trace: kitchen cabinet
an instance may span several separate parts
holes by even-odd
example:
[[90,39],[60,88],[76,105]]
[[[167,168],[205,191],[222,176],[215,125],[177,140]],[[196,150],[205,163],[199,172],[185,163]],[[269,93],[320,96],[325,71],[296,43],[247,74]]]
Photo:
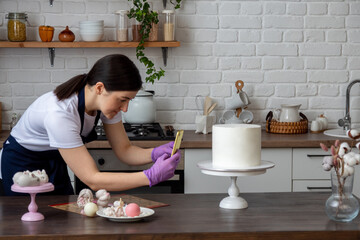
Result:
[[322,165],[322,161],[324,156],[331,155],[319,148],[293,148],[293,180],[304,179],[330,179],[328,172],[323,170]]
[[[48,48],[49,52],[51,66],[53,66],[54,59],[55,53],[55,48],[136,48],[140,42],[120,42],[116,41],[100,42],[80,42],[82,41],[76,42],[50,42],[30,41],[20,42],[0,41],[0,48]],[[179,47],[181,42],[175,41],[171,41],[167,42],[145,42],[144,47],[162,47],[162,53],[165,66],[166,66],[168,47]]]
[[[262,148],[262,160],[266,160],[275,163],[275,167],[267,170],[265,174],[254,176],[238,177],[237,184],[241,192],[304,192],[308,191],[313,192],[320,192],[324,191],[331,192],[331,187],[330,172],[322,170],[322,158],[329,154],[318,148]],[[230,178],[213,176],[203,174],[196,163],[203,161],[211,161],[212,157],[211,149],[185,149],[185,162],[184,173],[185,177],[184,184],[185,193],[226,193],[230,185]],[[355,168],[354,184],[353,195],[360,196],[360,169]]]
[[294,148],[293,151],[293,191],[331,191],[330,173],[323,170],[322,165],[323,156],[330,155],[319,148]]
[[[291,165],[292,153],[291,148],[264,148],[261,153],[262,157],[262,160],[270,161],[275,163],[275,167],[267,170],[265,174],[253,176],[238,177],[237,184],[240,190],[240,193],[245,192],[291,192]],[[184,184],[184,193],[227,193],[230,183],[230,177],[220,177],[203,174],[197,164],[202,161],[211,161],[212,157],[212,153],[211,149],[185,149],[185,160],[184,173],[185,177]]]
[[293,180],[293,192],[331,192],[331,183],[330,179],[326,179],[328,180]]
[[[324,156],[330,155],[330,152],[325,152],[319,148],[293,148],[293,191],[327,191],[331,192],[331,186],[330,171],[324,171],[322,167],[322,160]],[[355,170],[353,190],[353,194],[360,197],[360,174],[358,173],[359,169],[355,165]]]

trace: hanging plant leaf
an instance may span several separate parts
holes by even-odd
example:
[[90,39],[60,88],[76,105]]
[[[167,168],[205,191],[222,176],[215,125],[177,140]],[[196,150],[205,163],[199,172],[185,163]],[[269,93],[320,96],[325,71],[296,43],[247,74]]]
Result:
[[176,0],[176,3],[172,2],[174,1],[172,0],[169,1],[175,6],[175,10],[176,9],[180,8],[181,4],[181,0]]
[[[150,5],[146,0],[127,0],[133,2],[133,6],[130,10],[128,15],[129,19],[136,19],[140,24],[140,32],[141,38],[139,43],[136,49],[136,56],[139,61],[144,64],[147,69],[146,74],[148,75],[145,80],[147,82],[151,82],[153,85],[155,80],[158,80],[165,75],[165,72],[161,67],[159,71],[156,69],[154,64],[150,59],[146,57],[144,52],[145,48],[144,46],[146,38],[148,39],[153,23],[157,24],[159,21],[158,17],[158,13],[151,10]],[[182,0],[176,0],[176,3],[172,0],[169,1],[174,5],[176,9],[180,8],[180,4]]]

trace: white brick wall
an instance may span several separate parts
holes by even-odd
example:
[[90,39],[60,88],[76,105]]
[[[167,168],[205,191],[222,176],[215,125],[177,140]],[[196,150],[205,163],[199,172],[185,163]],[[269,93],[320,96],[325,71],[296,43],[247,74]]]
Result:
[[[225,110],[240,104],[234,83],[241,78],[245,83],[244,90],[249,94],[252,104],[247,108],[255,114],[255,123],[264,123],[267,112],[279,107],[284,101],[302,104],[301,109],[312,121],[319,113],[325,113],[333,128],[344,113],[346,88],[350,81],[360,77],[360,5],[359,1],[343,0],[300,0],[294,1],[276,0],[237,0],[184,0],[181,9],[177,10],[176,37],[181,43],[181,47],[170,49],[167,68],[162,65],[161,49],[147,49],[146,52],[158,66],[166,70],[166,76],[153,85],[145,83],[145,88],[156,92],[157,114],[157,121],[164,125],[171,124],[176,128],[193,129],[195,117],[199,112],[195,99],[199,95],[203,97],[209,95],[219,104],[214,112],[219,119]],[[50,67],[47,49],[32,49],[0,48],[0,100],[3,106],[3,128],[8,129],[12,112],[22,113],[34,99],[75,75],[87,72],[96,60],[107,54],[122,53],[130,57],[137,64],[144,78],[144,67],[136,61],[134,49],[56,49],[55,66]],[[5,13],[24,11],[28,13],[30,25],[26,28],[28,40],[40,40],[36,29],[40,24],[55,25],[55,40],[67,24],[76,35],[76,39],[80,40],[78,25],[79,21],[89,19],[103,19],[105,23],[105,40],[115,40],[115,17],[113,12],[118,9],[128,9],[131,3],[126,0],[54,0],[54,6],[50,8],[48,0],[0,0],[0,40],[7,40]],[[353,124],[360,128],[360,107],[358,103],[360,92],[360,86],[355,85],[351,91],[352,99],[351,104]],[[152,0],[154,10],[162,10],[162,0]]]

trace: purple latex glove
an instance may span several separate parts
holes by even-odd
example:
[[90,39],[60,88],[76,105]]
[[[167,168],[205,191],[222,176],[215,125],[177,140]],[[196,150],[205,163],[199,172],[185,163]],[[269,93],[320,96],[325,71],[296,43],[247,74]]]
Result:
[[165,154],[171,155],[173,146],[174,145],[174,141],[167,143],[158,147],[154,148],[151,154],[152,161],[155,163],[158,158]]
[[165,154],[164,154],[158,158],[151,168],[148,169],[143,171],[146,176],[149,180],[150,184],[149,183],[150,187],[153,186],[174,176],[174,172],[181,158],[181,154],[178,150],[172,157],[168,157],[171,155]]

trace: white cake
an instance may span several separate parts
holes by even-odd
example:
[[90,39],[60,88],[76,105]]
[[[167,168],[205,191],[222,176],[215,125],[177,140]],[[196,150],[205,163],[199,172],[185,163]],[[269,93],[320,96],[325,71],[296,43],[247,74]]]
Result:
[[261,126],[252,124],[219,124],[213,126],[212,133],[212,159],[213,167],[224,169],[241,169],[250,167],[259,166],[261,162]]

